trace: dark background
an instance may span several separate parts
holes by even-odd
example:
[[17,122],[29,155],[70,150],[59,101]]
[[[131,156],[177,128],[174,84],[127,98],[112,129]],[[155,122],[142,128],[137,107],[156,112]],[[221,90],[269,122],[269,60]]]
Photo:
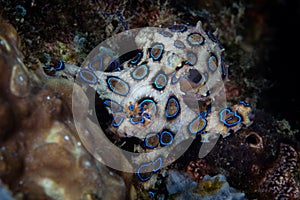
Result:
[[[269,61],[268,65],[264,74],[266,78],[272,81],[270,88],[265,91],[262,97],[263,101],[261,103],[265,110],[275,115],[286,119],[290,122],[292,127],[300,129],[300,99],[299,95],[300,89],[300,74],[299,70],[300,66],[299,62],[300,54],[299,56],[300,40],[300,1],[296,0],[294,1],[284,1],[281,6],[277,6],[272,8],[269,8],[270,12],[269,27],[274,30],[274,38],[272,42],[273,44],[271,47]],[[298,140],[300,138],[298,132]]]

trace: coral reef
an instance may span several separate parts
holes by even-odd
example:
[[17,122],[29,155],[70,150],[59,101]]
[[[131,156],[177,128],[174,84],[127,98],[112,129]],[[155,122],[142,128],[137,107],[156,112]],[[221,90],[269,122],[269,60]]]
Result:
[[0,26],[0,65],[1,73],[0,78],[1,100],[0,114],[3,119],[0,124],[1,146],[0,153],[1,157],[0,164],[0,175],[1,179],[8,187],[12,192],[14,197],[21,199],[74,199],[78,198],[85,199],[101,198],[108,199],[123,199],[125,192],[125,186],[123,180],[116,174],[114,174],[95,160],[85,149],[79,140],[71,121],[70,108],[70,102],[67,100],[72,90],[72,83],[55,80],[56,84],[64,84],[64,88],[59,91],[54,89],[51,85],[51,81],[47,82],[47,78],[43,79],[39,79],[37,75],[30,73],[22,61],[23,57],[19,49],[19,39],[15,30],[10,24],[1,21]]
[[298,163],[298,155],[296,151],[292,146],[282,143],[280,145],[280,149],[278,157],[273,166],[265,172],[265,175],[260,184],[261,198],[284,199],[299,199],[300,195],[300,187],[299,183],[295,178],[295,173],[298,168],[297,161]]
[[[232,197],[252,199],[299,199],[299,155],[300,139],[300,105],[295,83],[298,77],[296,70],[298,52],[290,49],[299,46],[299,30],[295,29],[299,24],[299,1],[246,0],[204,1],[136,0],[79,1],[47,0],[43,1],[29,0],[0,0],[0,180],[0,199],[88,199],[159,199],[189,197],[199,198],[199,193],[220,191],[225,184],[226,194]],[[133,151],[151,151],[156,148],[165,148],[172,140],[172,135],[167,131],[149,135],[143,144],[135,140],[122,139],[118,136],[102,134],[95,121],[85,120],[89,114],[86,110],[91,106],[83,90],[79,89],[76,95],[80,105],[76,110],[84,122],[79,124],[79,130],[100,133],[101,143],[92,147],[102,149],[107,156],[94,158],[87,150],[77,133],[72,116],[72,101],[73,77],[90,51],[102,41],[122,31],[148,26],[167,27],[171,24],[195,25],[198,21],[202,22],[203,30],[208,34],[217,33],[228,69],[228,77],[230,81],[225,83],[225,88],[228,108],[223,111],[222,123],[226,125],[235,115],[227,109],[234,109],[250,104],[255,115],[250,114],[248,122],[253,121],[252,125],[247,127],[239,126],[239,130],[225,138],[216,139],[215,147],[205,158],[198,158],[199,149],[203,147],[201,137],[195,137],[191,145],[182,156],[168,167],[162,168],[160,158],[142,164],[139,168],[139,174],[120,173],[103,165],[107,160],[117,163],[122,167],[130,167],[125,157],[113,148],[103,149],[107,137],[118,147]],[[176,99],[170,99],[169,105],[176,105]],[[136,114],[139,106],[132,104],[133,109]],[[100,117],[105,111],[100,109],[97,113]],[[173,162],[172,154],[167,159]],[[232,187],[242,192],[236,193]],[[176,181],[170,181],[177,175]],[[184,145],[180,143],[176,149]],[[204,178],[208,173],[211,177]],[[151,51],[154,57],[156,51]]]
[[185,199],[200,199],[211,200],[232,199],[236,200],[241,199],[245,199],[245,194],[237,191],[233,188],[229,186],[225,176],[220,174],[213,177],[207,175],[198,183],[194,182],[188,174],[172,170],[169,170],[167,180],[166,187],[170,196],[170,199],[182,200]]
[[199,159],[195,161],[191,161],[186,168],[186,172],[187,172],[192,175],[193,179],[197,182],[198,182],[203,179],[204,176],[208,174],[211,174],[213,171],[212,167],[208,165],[206,161],[203,159]]

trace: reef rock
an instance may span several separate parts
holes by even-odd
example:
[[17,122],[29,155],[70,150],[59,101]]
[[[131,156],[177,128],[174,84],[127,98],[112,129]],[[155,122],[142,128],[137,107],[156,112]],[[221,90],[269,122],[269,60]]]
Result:
[[87,152],[78,138],[72,119],[70,108],[71,102],[67,102],[71,93],[73,84],[56,79],[56,85],[50,82],[46,75],[42,80],[40,75],[27,69],[23,62],[23,58],[20,48],[18,36],[16,31],[10,24],[0,21],[0,118],[0,177],[3,182],[17,199],[32,199],[36,200],[41,199],[69,200],[82,199],[124,199],[125,193],[125,186],[123,180],[116,174],[112,172],[98,162]]
[[245,199],[245,194],[237,191],[233,188],[229,186],[229,184],[226,180],[225,176],[221,174],[212,177],[207,175],[198,183],[194,181],[188,173],[185,173],[174,170],[168,170],[168,176],[166,186],[171,199],[182,200],[186,199],[205,200],[220,200],[227,199],[238,200]]
[[297,169],[298,155],[295,149],[291,146],[287,144],[281,143],[280,146],[280,151],[277,159],[272,167],[266,171],[265,175],[260,184],[260,188],[261,196],[265,198],[280,199],[300,199],[300,187],[298,182],[296,181],[294,173],[295,173]]

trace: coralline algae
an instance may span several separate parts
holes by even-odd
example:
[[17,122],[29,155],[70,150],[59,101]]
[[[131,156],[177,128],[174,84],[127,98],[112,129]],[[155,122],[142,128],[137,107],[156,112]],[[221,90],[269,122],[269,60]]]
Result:
[[168,176],[167,180],[166,187],[170,196],[170,199],[183,200],[185,199],[217,200],[229,199],[234,200],[240,200],[245,199],[245,194],[237,191],[233,188],[228,183],[225,176],[221,174],[212,177],[207,175],[198,183],[192,180],[192,179],[188,173],[181,172],[174,170],[168,170]]

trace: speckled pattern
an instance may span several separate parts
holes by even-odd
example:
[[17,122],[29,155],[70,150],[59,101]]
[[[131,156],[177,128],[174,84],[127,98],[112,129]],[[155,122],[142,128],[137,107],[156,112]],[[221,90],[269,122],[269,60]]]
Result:
[[[135,152],[141,153],[148,152],[153,154],[142,154],[135,159],[134,164],[139,165],[138,174],[150,166],[156,166],[153,171],[158,171],[161,167],[166,166],[178,157],[170,158],[170,154],[174,153],[173,150],[183,142],[200,136],[203,143],[209,143],[211,138],[217,138],[220,134],[225,137],[238,130],[243,126],[248,126],[252,123],[249,118],[251,107],[249,103],[243,101],[227,109],[224,83],[227,79],[227,66],[222,55],[223,49],[216,38],[216,34],[204,30],[200,21],[195,26],[180,24],[175,24],[165,28],[149,28],[138,29],[128,33],[124,33],[119,36],[122,40],[116,38],[110,39],[105,44],[100,44],[90,53],[77,74],[76,80],[86,92],[90,86],[97,92],[101,106],[105,107],[111,119],[107,120],[108,126],[102,127],[104,131],[112,133],[121,138],[137,138],[140,142],[135,147]],[[124,54],[115,53],[114,49],[122,49],[122,42],[133,35],[134,49],[124,50]],[[79,133],[88,147],[93,142],[86,133]],[[139,176],[142,181],[148,180],[150,176],[143,178]],[[180,145],[185,149],[190,145]],[[107,48],[106,45],[111,45],[112,49]]]

